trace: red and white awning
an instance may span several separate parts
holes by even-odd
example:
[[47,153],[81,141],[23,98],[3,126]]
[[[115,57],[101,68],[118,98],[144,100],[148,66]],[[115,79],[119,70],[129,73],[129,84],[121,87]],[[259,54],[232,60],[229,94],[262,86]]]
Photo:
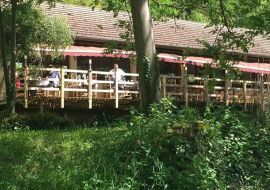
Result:
[[[67,56],[80,56],[101,57],[117,57],[128,58],[129,56],[132,52],[127,52],[123,51],[122,53],[118,54],[104,54],[105,47],[94,47],[74,46],[70,46],[64,50],[60,50],[60,53],[62,53]],[[190,56],[186,57],[183,61],[181,56],[172,54],[161,53],[158,55],[160,61],[172,63],[179,63],[190,64],[199,66],[203,67],[205,63],[206,64],[212,62],[211,58],[200,57]],[[270,64],[264,63],[258,63],[239,62],[239,63],[234,65],[235,68],[239,68],[241,71],[259,73],[270,74]],[[44,50],[49,54],[54,50]]]
[[[159,53],[159,60],[166,62],[177,63],[182,63],[195,65],[204,67],[204,64],[211,63],[213,59],[209,58],[201,57],[189,56],[187,57],[183,60],[179,60],[179,56],[181,59],[181,56],[170,54],[165,54],[161,53],[160,55]],[[264,63],[256,63],[242,62],[238,62],[238,64],[233,65],[233,67],[238,68],[242,71],[247,72],[262,73],[266,74],[270,74],[270,64]]]

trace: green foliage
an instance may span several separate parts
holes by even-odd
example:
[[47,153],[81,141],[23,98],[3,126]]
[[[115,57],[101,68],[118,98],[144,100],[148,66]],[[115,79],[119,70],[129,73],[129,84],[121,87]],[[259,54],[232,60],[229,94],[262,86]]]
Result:
[[[52,49],[52,58],[59,57],[59,50],[60,48],[64,49],[73,43],[72,34],[67,22],[66,18],[47,16],[44,12],[37,4],[44,2],[41,0],[17,1],[15,0],[10,2],[4,0],[1,4],[1,50],[2,62],[5,74],[7,94],[7,108],[11,115],[15,114],[15,83],[16,61],[22,58],[23,55],[33,56],[37,55],[37,49],[40,48],[40,52],[44,53],[44,49]],[[38,56],[39,63],[42,63],[42,56]],[[55,0],[50,0],[47,2],[51,3]]]
[[106,49],[102,52],[105,54],[114,54],[116,58],[118,58],[122,57],[122,54],[124,54],[128,56],[130,60],[136,58],[136,54],[131,52],[132,51],[135,49],[134,44],[133,31],[132,22],[127,20],[118,20],[118,23],[114,24],[116,26],[123,30],[124,31],[120,33],[119,36],[121,39],[125,40],[125,43],[119,47],[119,46],[116,41],[109,41],[106,43],[107,49]]
[[177,189],[259,189],[263,190],[269,187],[270,151],[269,144],[270,139],[269,130],[269,116],[257,113],[253,119],[249,114],[241,111],[239,106],[226,107],[210,105],[203,114],[189,107],[176,108],[169,99],[162,99],[160,105],[156,104],[151,105],[148,116],[131,108],[129,119],[123,118],[114,123],[105,127],[84,128],[68,130],[50,130],[34,131],[24,130],[10,131],[2,130],[0,136],[1,161],[0,180],[0,188],[5,189],[17,188],[22,189]]
[[259,35],[265,36],[265,34],[269,33],[269,29],[264,24],[269,17],[269,5],[268,1],[262,0],[252,0],[248,1],[242,0],[238,1],[230,0],[225,1],[214,0],[204,1],[204,6],[203,13],[208,19],[208,26],[215,28],[210,32],[217,37],[214,42],[210,42],[202,40],[198,40],[204,47],[204,49],[198,53],[205,56],[210,56],[213,60],[209,67],[213,66],[219,69],[213,69],[213,73],[218,73],[220,76],[220,71],[225,69],[229,70],[229,78],[235,78],[233,66],[238,63],[239,60],[246,60],[242,53],[248,53],[250,47],[254,47],[254,38]]
[[3,116],[0,120],[0,124],[1,128],[0,129],[11,130],[25,130],[23,129],[30,130],[51,129],[64,129],[74,127],[75,124],[72,120],[65,116],[59,116],[48,112],[43,114],[41,113],[25,115],[18,114],[11,116],[6,115],[8,114],[2,113]]
[[[16,36],[18,55],[17,54],[18,59],[24,55],[33,56],[37,55],[35,53],[31,53],[36,48],[46,49],[46,48],[50,49],[55,50],[52,54],[53,59],[54,58],[59,56],[59,49],[65,49],[69,45],[73,44],[73,34],[70,29],[66,18],[62,17],[63,16],[55,17],[49,16],[45,14],[43,9],[39,7],[36,1],[26,1],[18,4],[17,8],[16,17],[17,19]],[[7,49],[7,53],[9,56],[11,50],[10,47],[11,41],[11,11],[10,7],[6,7],[6,8],[3,12],[4,22],[6,31]]]
[[[87,6],[92,7],[94,4],[96,0],[56,0],[56,2],[68,4],[71,4],[83,6]],[[99,4],[98,2],[97,6]]]
[[[153,89],[152,78],[154,76],[151,76],[150,66],[150,62],[149,58],[145,55],[143,58],[143,72],[145,88],[144,88],[146,96],[146,102],[149,104],[153,103],[153,99],[152,94],[153,96],[153,93],[154,95],[152,87]],[[147,106],[142,109],[147,109],[149,105],[144,105]]]
[[207,16],[203,13],[204,7],[203,9],[204,5],[203,2],[194,0],[189,1],[183,0],[182,1],[176,0],[151,0],[149,1],[150,3],[151,13],[153,16],[155,20],[157,20],[165,22],[170,18],[180,19],[193,21],[202,22],[207,22]]
[[0,120],[0,123],[1,129],[12,130],[29,129],[29,125],[28,127],[26,120],[26,116],[24,115],[17,115],[7,116],[9,115],[3,112],[1,113],[2,117]]
[[201,176],[204,180],[208,176],[212,176],[206,186],[209,186],[209,183],[215,187],[215,186],[234,189],[266,189],[269,184],[268,177],[269,165],[266,160],[269,160],[269,147],[267,144],[269,141],[269,124],[265,125],[265,121],[269,119],[268,117],[262,116],[264,119],[255,124],[253,119],[249,117],[249,115],[239,110],[235,107],[228,108],[226,107],[212,107],[208,108],[205,114],[205,121],[209,123],[211,129],[204,134],[198,137],[198,145],[200,154],[196,158],[198,161],[198,167],[202,167],[201,163],[204,163],[204,167],[208,167],[211,170]]

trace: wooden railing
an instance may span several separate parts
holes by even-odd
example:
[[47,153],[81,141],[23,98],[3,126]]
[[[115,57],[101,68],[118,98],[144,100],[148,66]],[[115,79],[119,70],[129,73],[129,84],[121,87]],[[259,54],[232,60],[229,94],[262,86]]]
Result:
[[[118,76],[117,71],[112,73],[110,72],[86,70],[61,69],[51,68],[43,68],[39,71],[52,71],[60,73],[62,79],[56,78],[46,78],[26,76],[16,80],[24,80],[25,87],[16,88],[16,93],[23,92],[23,95],[18,95],[18,96],[23,96],[26,109],[33,93],[34,92],[38,92],[40,97],[50,97],[60,99],[61,108],[64,108],[66,99],[84,99],[88,100],[88,109],[92,108],[94,99],[115,99],[115,107],[119,108],[119,99],[129,98],[130,97],[139,99],[139,81],[126,81],[115,79],[115,81],[111,81],[108,77],[110,75]],[[229,81],[222,79],[210,78],[206,79],[201,77],[177,76],[173,76],[161,75],[162,91],[162,97],[166,97],[170,96],[174,101],[184,101],[187,106],[190,101],[204,101],[207,105],[210,101],[221,102],[227,105],[230,103],[235,102],[243,103],[246,109],[248,103],[260,103],[263,105],[269,103],[268,86],[270,82],[258,81],[234,80]],[[138,73],[125,73],[125,77],[138,77]],[[45,84],[51,83],[49,82],[59,83],[58,85],[49,87]],[[209,85],[214,79],[217,83],[212,89]],[[120,86],[124,86],[125,88],[120,88]],[[67,78],[64,76],[70,76]]]
[[[246,109],[248,103],[260,103],[264,105],[269,102],[269,91],[268,86],[270,82],[258,81],[236,80],[227,80],[214,78],[210,78],[206,79],[201,77],[192,77],[184,76],[186,77],[172,76],[168,76],[162,75],[162,91],[163,97],[171,97],[175,100],[180,100],[185,101],[186,105],[191,101],[205,101],[208,105],[208,102],[212,101],[219,102],[223,102],[227,105],[233,102],[243,103]],[[219,83],[214,86],[210,88],[209,83],[214,80]]]
[[[139,81],[127,81],[121,80],[116,77],[114,81],[106,79],[110,75],[119,76],[118,72],[109,72],[86,70],[61,69],[51,68],[39,68],[41,72],[45,71],[49,71],[58,72],[61,77],[55,78],[45,78],[29,76],[24,77],[24,87],[18,88],[15,90],[18,92],[23,91],[24,102],[25,108],[27,108],[29,99],[37,92],[39,97],[50,97],[59,98],[61,103],[61,108],[64,108],[65,99],[88,99],[88,108],[91,109],[93,105],[93,99],[115,99],[115,107],[118,108],[119,104],[119,99],[124,98],[132,97],[134,95],[135,98],[139,98]],[[125,73],[125,77],[138,77],[138,73]],[[54,86],[48,86],[50,82],[54,82]],[[118,88],[121,84],[124,88],[122,89]],[[66,79],[65,76],[70,76]],[[21,78],[17,79],[21,81]],[[109,96],[105,95],[109,94]],[[104,80],[97,80],[102,79]]]

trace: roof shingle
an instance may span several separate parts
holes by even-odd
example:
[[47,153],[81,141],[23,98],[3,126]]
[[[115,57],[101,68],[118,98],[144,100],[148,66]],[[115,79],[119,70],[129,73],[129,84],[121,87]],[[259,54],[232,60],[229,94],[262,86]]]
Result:
[[[110,40],[123,41],[118,35],[124,30],[114,25],[120,20],[129,20],[129,15],[126,13],[120,13],[115,19],[112,14],[114,13],[96,9],[94,10],[88,7],[77,6],[62,4],[56,4],[55,8],[49,8],[49,5],[45,4],[42,4],[45,10],[46,14],[55,16],[58,15],[62,15],[66,17],[72,30],[78,38],[82,37],[91,39],[98,39],[101,41],[106,41]],[[210,43],[214,42],[216,36],[209,33],[212,29],[211,27],[205,28],[207,24],[182,20],[170,20],[166,22],[154,22],[154,35],[156,44],[162,46],[172,46],[176,48],[182,49],[186,47],[191,47],[199,49],[204,47],[195,40],[197,39],[206,40]],[[256,46],[249,48],[249,54],[259,55],[263,54],[270,57],[270,42],[261,36],[257,36],[254,41]]]

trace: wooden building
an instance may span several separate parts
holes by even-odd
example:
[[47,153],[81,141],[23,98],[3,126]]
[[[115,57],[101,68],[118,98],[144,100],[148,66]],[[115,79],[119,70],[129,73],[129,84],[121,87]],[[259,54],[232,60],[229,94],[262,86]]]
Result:
[[[42,50],[48,54],[48,58],[44,63],[43,72],[50,70],[61,73],[61,85],[55,89],[42,86],[31,85],[17,90],[25,93],[18,93],[18,97],[23,98],[24,106],[33,105],[38,105],[42,109],[44,105],[59,107],[63,107],[69,105],[72,107],[78,105],[85,108],[107,104],[111,104],[117,107],[139,101],[139,84],[136,65],[129,55],[133,53],[122,51],[104,55],[107,48],[106,44],[113,41],[121,48],[125,45],[125,41],[118,36],[125,31],[117,26],[120,20],[125,21],[129,21],[130,17],[127,13],[119,13],[118,17],[114,17],[113,13],[91,8],[71,5],[57,4],[55,8],[49,8],[49,5],[43,4],[42,6],[47,14],[51,16],[62,15],[66,17],[72,30],[76,36],[74,45],[59,51],[66,56],[65,60],[58,62],[52,61],[49,56],[51,50]],[[154,22],[154,33],[156,48],[159,54],[160,66],[160,72],[162,76],[162,97],[170,96],[176,101],[185,101],[186,105],[190,101],[217,101],[227,103],[237,101],[245,104],[257,102],[264,102],[268,101],[268,87],[270,83],[270,42],[261,36],[256,37],[254,42],[255,46],[249,48],[249,53],[245,54],[239,50],[237,53],[246,56],[246,61],[239,59],[239,63],[234,66],[239,69],[244,73],[238,80],[232,81],[212,78],[207,81],[202,78],[202,72],[204,65],[212,61],[211,57],[203,57],[195,54],[184,58],[182,58],[183,51],[189,47],[199,50],[204,47],[195,40],[206,40],[210,43],[214,41],[216,36],[209,33],[213,28],[206,28],[206,24],[181,20],[170,20],[166,22]],[[125,73],[126,82],[121,81],[127,89],[111,89],[112,82],[105,79],[116,63]],[[213,91],[208,89],[208,82],[212,80],[218,81]],[[5,100],[5,93],[3,88],[0,96],[1,100]],[[33,96],[29,95],[29,91],[36,91],[37,95]],[[30,77],[25,79],[26,83],[36,79]],[[55,69],[49,69],[49,65],[54,65]],[[87,84],[92,84],[95,82],[99,85],[84,85]],[[126,97],[119,97],[122,93]],[[134,89],[129,90],[129,85]],[[53,92],[58,93],[48,93],[48,91]],[[119,83],[114,86],[118,87]]]

